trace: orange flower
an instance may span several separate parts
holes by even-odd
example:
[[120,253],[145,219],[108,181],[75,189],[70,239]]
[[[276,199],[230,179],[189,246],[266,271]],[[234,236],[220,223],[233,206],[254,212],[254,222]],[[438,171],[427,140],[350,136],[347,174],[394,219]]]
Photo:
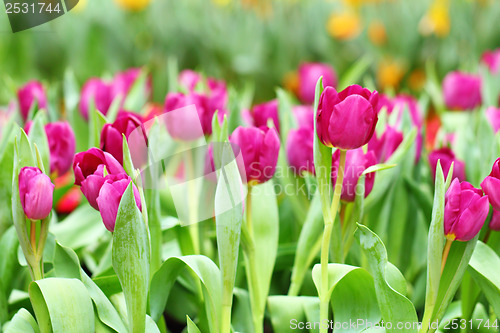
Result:
[[404,76],[405,72],[403,65],[396,61],[390,60],[385,60],[380,63],[377,72],[377,80],[379,85],[382,89],[393,88],[397,88],[401,81]]
[[368,34],[369,38],[373,44],[379,46],[385,44],[387,41],[387,37],[386,30],[384,24],[380,21],[374,21],[370,23],[368,30]]
[[298,95],[299,87],[299,82],[298,73],[295,71],[291,72],[286,73],[283,79],[283,85],[285,89],[295,94],[296,95]]
[[148,6],[151,1],[152,0],[115,0],[116,3],[122,8],[126,10],[134,11],[138,11],[142,10],[146,7]]
[[425,72],[421,69],[416,69],[411,72],[411,73],[408,79],[408,83],[409,87],[413,90],[418,91],[422,90],[424,86],[426,81],[426,77]]
[[341,40],[347,40],[355,38],[359,35],[362,29],[360,17],[354,12],[352,11],[345,11],[341,13],[332,13],[329,18],[326,25],[327,32],[334,38]]

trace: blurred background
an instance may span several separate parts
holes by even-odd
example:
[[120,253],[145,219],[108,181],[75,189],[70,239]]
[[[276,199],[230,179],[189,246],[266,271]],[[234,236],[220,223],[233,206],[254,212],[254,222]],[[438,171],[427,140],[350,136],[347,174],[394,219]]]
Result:
[[440,80],[452,68],[475,72],[481,53],[500,46],[500,1],[492,0],[331,0],[80,0],[78,6],[66,15],[39,27],[13,34],[3,5],[0,11],[0,105],[4,105],[15,96],[16,88],[31,79],[38,79],[55,91],[67,70],[72,71],[80,85],[92,76],[111,76],[116,72],[130,67],[147,66],[153,75],[153,100],[163,102],[168,86],[168,65],[174,61],[180,69],[189,68],[199,70],[208,75],[223,79],[236,86],[251,82],[255,89],[255,102],[274,98],[276,85],[292,89],[296,83],[295,71],[301,62],[319,61],[331,63],[341,78],[357,62],[357,70],[363,69],[363,74],[358,79],[359,83],[386,91],[419,93],[424,86],[430,67]]

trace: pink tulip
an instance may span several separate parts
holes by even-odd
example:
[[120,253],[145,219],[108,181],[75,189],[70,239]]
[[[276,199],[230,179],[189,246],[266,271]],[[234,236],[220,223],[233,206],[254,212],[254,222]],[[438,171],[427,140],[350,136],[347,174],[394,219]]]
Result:
[[279,132],[280,127],[278,111],[278,102],[276,99],[268,102],[256,105],[252,108],[251,113],[253,117],[253,122],[254,126],[259,127],[264,126],[268,127],[268,120],[272,121],[274,128]]
[[443,81],[443,88],[444,100],[446,107],[452,110],[472,110],[481,104],[481,79],[479,76],[456,71],[454,71],[446,75]]
[[304,126],[312,128],[314,127],[314,111],[312,106],[304,105],[297,105],[292,108],[292,111],[295,117],[299,127],[304,127]]
[[428,157],[431,168],[432,174],[435,179],[437,164],[439,159],[445,178],[446,178],[452,163],[454,163],[453,174],[452,179],[456,178],[460,181],[464,181],[466,179],[465,168],[465,163],[462,161],[457,159],[454,153],[451,149],[447,147],[442,147],[444,148],[437,149],[431,152]]
[[494,209],[493,212],[491,220],[489,224],[489,228],[496,231],[500,231],[500,211]]
[[314,174],[314,160],[313,151],[314,129],[306,124],[305,126],[302,126],[297,129],[293,129],[289,131],[286,149],[289,164],[293,170],[297,175],[301,175],[304,171]]
[[403,140],[403,135],[401,132],[390,126],[388,126],[385,131],[379,139],[376,134],[372,137],[368,144],[368,150],[373,151],[379,163],[383,163],[387,161],[392,155],[399,146]]
[[500,157],[494,162],[491,173],[482,181],[481,186],[484,192],[489,198],[490,202],[494,209],[500,210]]
[[113,101],[112,87],[113,86],[98,78],[91,78],[86,82],[82,88],[80,100],[79,105],[79,109],[81,114],[85,120],[88,120],[90,111],[91,103],[93,103],[94,107],[103,114],[106,115]]
[[482,191],[473,187],[469,182],[462,182],[460,183],[458,179],[454,179],[446,194],[445,201],[444,224],[444,232],[448,240],[468,241],[474,238],[481,229],[488,215],[489,211],[488,197],[483,195]]
[[417,127],[417,136],[415,140],[416,144],[416,153],[415,162],[417,163],[420,159],[422,151],[423,143],[423,139],[422,130],[424,121],[423,120],[422,112],[419,106],[417,100],[413,96],[402,94],[395,96],[392,102],[393,109],[391,110],[399,112],[398,119],[398,127],[401,124],[405,110],[409,111],[410,118],[413,126]]
[[50,153],[50,172],[60,176],[65,173],[71,168],[76,147],[75,135],[71,126],[66,122],[61,121],[61,122],[48,123],[45,127],[45,131],[47,135]]
[[357,85],[353,85],[338,93],[333,87],[326,87],[320,98],[316,120],[318,136],[322,143],[329,147],[335,147],[341,149],[356,149],[366,144],[371,138],[374,132],[378,119],[377,115],[378,109],[378,94],[376,91],[372,92]]
[[[120,72],[116,74],[111,85],[111,92],[113,99],[120,95],[124,98],[128,95],[134,84],[140,76],[142,69],[140,68],[130,68],[130,69]],[[151,92],[151,81],[150,79],[146,81],[146,93],[148,96]]]
[[37,103],[38,109],[46,109],[48,104],[47,101],[47,97],[44,89],[41,83],[37,81],[30,81],[21,88],[17,93],[19,104],[20,111],[22,116],[23,120],[26,121],[33,103]]
[[497,74],[500,69],[500,48],[492,51],[488,51],[484,52],[481,58],[481,60],[489,69],[493,74]]
[[49,215],[52,208],[54,185],[48,176],[42,173],[40,169],[36,167],[23,167],[20,171],[18,178],[20,199],[25,215],[30,219],[35,220],[40,220],[44,219]]
[[492,126],[493,130],[496,132],[500,131],[500,108],[490,107],[486,109],[486,115],[489,121]]
[[306,104],[311,104],[314,102],[315,94],[315,89],[318,79],[323,76],[322,82],[324,87],[330,86],[334,88],[337,86],[337,78],[336,74],[334,70],[330,65],[322,63],[305,63],[300,65],[298,70],[299,82],[299,97],[302,102]]

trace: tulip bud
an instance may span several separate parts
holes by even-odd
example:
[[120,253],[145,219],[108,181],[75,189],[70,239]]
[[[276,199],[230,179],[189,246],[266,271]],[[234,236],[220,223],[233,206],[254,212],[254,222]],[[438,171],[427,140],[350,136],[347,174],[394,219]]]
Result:
[[474,238],[481,229],[488,215],[489,211],[488,197],[483,195],[482,191],[473,187],[470,183],[464,181],[460,183],[458,179],[454,179],[447,192],[445,198],[444,227],[444,232],[448,240],[468,241]]
[[[190,92],[196,91],[197,86],[202,80],[202,76],[198,73],[194,71],[190,70],[183,70],[179,75],[178,80],[179,84],[185,89]],[[220,81],[213,78],[206,78],[207,89],[208,87],[207,95],[212,96],[218,95],[220,97],[224,96],[226,100],[227,98],[227,90],[225,81]],[[228,101],[224,100],[224,104]]]
[[79,104],[79,109],[81,114],[85,120],[88,120],[91,102],[92,101],[95,108],[103,114],[106,115],[113,100],[112,91],[111,85],[105,82],[98,78],[90,78],[84,85],[81,92],[81,96]]
[[280,127],[278,111],[278,102],[276,99],[268,102],[257,105],[254,106],[251,111],[254,126],[259,127],[263,126],[268,127],[268,120],[272,120],[275,128],[279,132]]
[[[116,74],[111,85],[111,92],[112,100],[120,94],[123,98],[121,107],[123,106],[123,102],[125,98],[129,93],[135,83],[139,77],[141,73],[142,68],[132,68],[125,71]],[[144,88],[146,91],[146,95],[150,95],[151,91],[151,80],[147,80]]]
[[443,81],[443,88],[444,100],[446,107],[452,110],[471,110],[480,105],[481,103],[481,80],[479,76],[456,71],[447,74]]
[[399,146],[403,140],[403,134],[394,128],[390,126],[388,126],[385,131],[379,139],[375,134],[371,139],[368,144],[368,150],[373,151],[375,155],[378,162],[383,163],[387,161],[391,157],[394,152]]
[[[116,219],[121,199],[125,191],[132,180],[127,174],[121,174],[115,175],[111,174],[104,177],[104,182],[99,192],[99,196],[97,198],[98,209],[101,215],[104,224],[107,229],[112,232],[114,231]],[[136,203],[140,211],[142,211],[141,201],[139,192],[136,186],[133,183],[133,192]]]
[[496,108],[492,106],[493,107],[488,107],[486,111],[486,115],[494,131],[496,132],[500,131],[500,108]]
[[403,113],[406,110],[408,110],[412,123],[418,130],[416,140],[416,153],[415,162],[418,162],[420,160],[423,144],[423,138],[422,133],[423,121],[422,112],[419,107],[416,99],[413,96],[401,94],[395,97],[393,101],[393,110],[397,110],[399,113],[398,119],[398,123],[402,123]]
[[91,148],[84,152],[77,153],[74,158],[73,166],[75,177],[75,185],[81,186],[82,193],[83,193],[92,207],[98,210],[97,199],[101,187],[104,182],[104,167],[107,174],[117,174],[126,173],[122,166],[112,155],[97,148]]
[[280,146],[279,137],[275,129],[271,128],[263,127],[258,128],[254,127],[245,128],[240,126],[236,128],[230,137],[230,142],[236,145],[235,157],[241,152],[244,165],[239,165],[241,175],[245,173],[247,183],[253,185],[265,182],[272,178],[275,172]]
[[492,51],[488,51],[484,52],[481,58],[481,62],[487,66],[492,74],[497,74],[500,69],[500,48]]
[[313,107],[305,105],[297,105],[292,108],[292,111],[294,115],[299,126],[300,127],[307,127],[314,128],[314,112]]
[[19,182],[19,191],[21,204],[25,214],[29,219],[36,220],[40,220],[44,219],[49,215],[52,208],[54,186],[48,176],[42,173],[40,169],[36,167],[23,167],[20,171],[18,180]]
[[48,104],[47,101],[47,97],[44,89],[41,83],[37,81],[30,81],[20,89],[17,92],[20,110],[23,120],[26,121],[33,103],[37,102],[38,109],[46,109]]
[[493,209],[493,212],[491,220],[489,224],[489,228],[496,231],[500,231],[500,211]]
[[318,137],[324,145],[341,149],[356,149],[366,144],[371,138],[374,132],[378,119],[377,115],[378,111],[378,94],[376,91],[372,92],[357,85],[353,85],[348,87],[339,93],[333,87],[326,87],[323,92],[320,98],[316,120]]
[[[375,154],[371,151],[369,151],[365,154],[362,148],[346,151],[346,162],[344,172],[344,176],[341,195],[341,200],[351,202],[355,201],[358,180],[364,171],[369,167],[376,164],[376,159]],[[336,150],[332,157],[332,183],[335,187],[339,166],[340,151]],[[375,179],[375,173],[370,173],[366,175],[365,182],[365,197],[369,195],[373,187]]]
[[53,123],[49,123],[45,126],[45,130],[48,141],[50,153],[50,170],[51,174],[61,175],[67,172],[71,168],[76,147],[75,137],[72,127],[66,122],[55,122]]
[[330,86],[335,88],[337,85],[337,78],[336,74],[334,70],[330,65],[322,63],[305,63],[300,65],[298,70],[299,82],[299,97],[302,102],[306,104],[311,104],[314,102],[315,94],[315,90],[316,84],[318,80],[321,76],[323,77],[322,81],[324,87]]
[[437,164],[439,159],[445,177],[447,177],[450,168],[452,163],[454,163],[452,179],[456,178],[460,181],[464,181],[466,179],[465,168],[465,163],[462,161],[457,159],[454,153],[449,147],[444,147],[433,151],[428,155],[429,162],[433,176],[435,179]]
[[500,210],[500,157],[494,163],[490,175],[485,178],[481,183],[481,187],[485,194],[489,197],[490,203],[495,210]]
[[297,175],[301,175],[305,171],[315,174],[314,165],[313,143],[314,141],[314,129],[308,125],[302,126],[297,129],[293,129],[289,131],[286,149],[289,164]]
[[139,116],[129,112],[125,112],[121,111],[118,115],[117,119],[111,124],[105,124],[101,132],[100,145],[102,150],[111,154],[119,163],[123,164],[123,139],[122,135],[124,134],[127,139],[132,159],[135,166],[140,166],[147,162],[147,140],[146,131],[141,119]]

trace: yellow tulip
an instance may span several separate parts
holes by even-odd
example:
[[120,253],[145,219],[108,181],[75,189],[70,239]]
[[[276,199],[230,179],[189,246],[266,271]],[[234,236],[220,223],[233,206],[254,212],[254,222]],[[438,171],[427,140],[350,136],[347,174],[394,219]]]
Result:
[[152,0],[115,0],[116,3],[122,8],[126,10],[134,11],[138,11],[142,10],[146,7],[148,6],[151,1]]
[[369,25],[368,30],[368,34],[369,38],[374,45],[379,45],[377,46],[383,45],[385,44],[387,40],[387,36],[385,27],[383,23],[379,21],[374,21]]
[[392,88],[394,89],[398,87],[401,81],[404,76],[405,72],[404,68],[401,63],[393,60],[383,60],[379,65],[377,72],[377,80],[379,85],[383,90],[388,88]]
[[332,13],[329,18],[327,22],[326,28],[328,33],[334,38],[341,40],[347,40],[355,38],[359,35],[362,29],[361,25],[361,21],[359,17],[355,12],[350,11],[346,11],[341,13]]
[[419,27],[420,32],[424,35],[434,34],[439,37],[444,37],[448,35],[450,30],[450,25],[449,6],[447,0],[436,0],[431,6],[426,14],[420,22]]

